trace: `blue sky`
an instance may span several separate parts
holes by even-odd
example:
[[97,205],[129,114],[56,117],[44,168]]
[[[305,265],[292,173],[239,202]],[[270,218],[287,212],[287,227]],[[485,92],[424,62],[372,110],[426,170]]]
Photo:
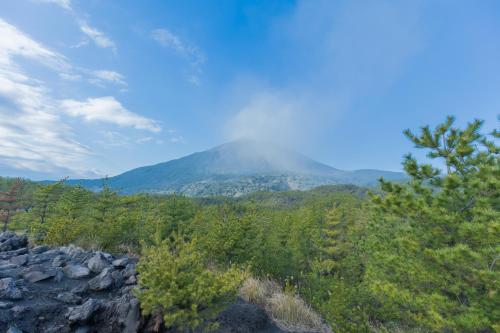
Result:
[[230,1],[20,0],[0,2],[0,175],[29,177],[33,179],[114,175],[135,167],[161,162],[206,149],[238,137],[248,137],[289,146],[320,161],[342,169],[376,168],[390,170],[401,170],[402,155],[414,149],[402,134],[403,129],[437,124],[449,114],[456,115],[460,125],[477,117],[486,120],[485,131],[498,126],[500,99],[500,4],[496,1],[326,1],[316,0],[292,1]]

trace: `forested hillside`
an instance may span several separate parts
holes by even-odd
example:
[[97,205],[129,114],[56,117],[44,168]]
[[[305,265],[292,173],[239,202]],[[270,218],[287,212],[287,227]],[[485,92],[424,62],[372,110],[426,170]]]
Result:
[[[453,117],[433,129],[424,126],[419,133],[404,132],[418,149],[425,149],[433,164],[419,162],[411,155],[404,156],[404,168],[410,179],[406,184],[381,180],[381,190],[377,194],[353,185],[326,186],[307,191],[259,192],[236,198],[192,198],[176,195],[118,195],[104,182],[100,192],[91,192],[79,186],[68,186],[62,181],[48,186],[24,182],[13,200],[0,200],[4,220],[8,228],[19,233],[26,232],[36,243],[52,245],[73,244],[87,248],[140,255],[138,296],[144,314],[159,314],[164,326],[180,329],[201,327],[239,293],[243,298],[265,307],[282,326],[309,330],[326,331],[321,320],[313,316],[316,311],[335,332],[500,332],[500,186],[499,133],[481,134],[481,121],[474,121],[462,129],[453,126]],[[0,190],[6,193],[16,184],[14,179],[1,179]],[[9,211],[14,204],[20,207]]]
[[205,151],[199,152],[177,159],[155,165],[140,167],[106,179],[71,179],[66,182],[72,185],[79,185],[94,191],[100,191],[104,180],[112,190],[122,194],[149,193],[154,194],[182,194],[188,196],[204,197],[219,196],[236,197],[253,192],[264,191],[274,192],[292,190],[308,190],[322,185],[341,184],[354,184],[360,186],[376,186],[379,178],[383,177],[388,180],[401,181],[405,179],[404,173],[379,170],[356,170],[352,171],[340,170],[318,162],[291,150],[265,142],[241,139]]

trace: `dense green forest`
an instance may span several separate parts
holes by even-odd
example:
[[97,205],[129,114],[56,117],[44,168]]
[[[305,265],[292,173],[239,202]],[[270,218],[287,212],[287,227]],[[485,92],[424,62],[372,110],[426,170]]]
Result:
[[[101,191],[94,193],[79,187],[66,186],[63,181],[48,186],[25,181],[15,195],[16,206],[12,199],[0,201],[0,208],[16,207],[15,212],[2,216],[9,229],[29,233],[34,241],[51,245],[68,244],[114,252],[125,252],[140,255],[139,278],[141,289],[137,293],[145,313],[162,312],[166,324],[182,327],[197,327],[235,296],[240,285],[251,276],[256,279],[275,281],[288,294],[298,295],[313,307],[336,332],[500,332],[500,176],[498,132],[481,135],[481,121],[474,121],[463,129],[453,127],[452,117],[434,129],[423,127],[419,133],[404,132],[417,148],[427,150],[432,164],[420,163],[411,155],[404,156],[404,169],[411,179],[407,184],[382,181],[376,193],[351,185],[326,186],[303,192],[254,193],[240,198],[189,198],[177,195],[161,196],[143,194],[120,196],[109,189],[104,181]],[[0,190],[6,195],[17,181],[13,179],[1,179]]]

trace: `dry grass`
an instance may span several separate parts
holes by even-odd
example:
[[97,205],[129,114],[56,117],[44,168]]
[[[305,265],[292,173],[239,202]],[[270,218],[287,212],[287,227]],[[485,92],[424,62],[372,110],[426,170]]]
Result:
[[240,296],[248,302],[262,306],[273,319],[278,326],[284,330],[291,332],[314,332],[327,333],[332,330],[324,323],[319,315],[307,304],[302,299],[296,295],[284,292],[278,284],[271,280],[267,279],[258,279],[250,277],[243,284],[240,290]]
[[313,309],[300,298],[298,296],[280,292],[281,293],[275,293],[268,301],[267,307],[271,315],[281,328],[293,332],[302,332],[306,331],[321,332],[326,332],[322,319]]
[[244,282],[240,290],[240,295],[245,301],[265,307],[269,298],[275,293],[282,291],[278,284],[268,279],[257,279],[252,277],[248,277]]

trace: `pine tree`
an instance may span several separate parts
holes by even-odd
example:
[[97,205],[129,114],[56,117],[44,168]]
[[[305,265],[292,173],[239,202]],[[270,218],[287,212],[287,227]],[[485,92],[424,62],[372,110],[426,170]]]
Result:
[[53,210],[53,215],[47,222],[44,228],[46,231],[43,241],[48,244],[55,245],[64,244],[68,244],[76,241],[79,236],[86,232],[85,228],[89,228],[88,221],[85,211],[89,208],[91,196],[91,193],[80,186],[76,186],[66,189],[55,204]]
[[399,321],[435,332],[449,331],[460,332],[491,332],[499,328],[500,308],[499,286],[500,270],[497,263],[500,252],[500,170],[499,149],[494,140],[498,138],[498,133],[492,133],[493,141],[479,132],[482,122],[477,120],[469,124],[463,130],[453,127],[454,118],[448,117],[447,121],[432,130],[426,125],[418,136],[408,130],[404,132],[417,148],[429,149],[428,158],[441,160],[446,173],[431,164],[419,164],[412,155],[406,155],[403,167],[412,179],[406,185],[382,181],[383,195],[376,195],[372,198],[375,209],[370,231],[373,235],[367,240],[366,251],[370,258],[364,279],[368,289],[373,297],[371,315],[382,321]]
[[122,233],[128,231],[121,228],[121,220],[127,211],[122,205],[122,198],[107,185],[107,180],[105,180],[101,191],[96,196],[93,207],[91,217],[93,221],[92,225],[92,229],[89,233],[90,237],[91,246],[97,245],[108,250],[116,251],[119,245]]
[[62,194],[58,203],[57,209],[58,213],[66,219],[72,221],[76,221],[83,215],[85,210],[89,204],[91,196],[89,192],[79,185],[78,185],[69,189]]
[[20,203],[20,193],[22,185],[21,179],[17,179],[11,186],[9,190],[5,192],[0,192],[0,221],[3,222],[3,229],[4,233],[7,229],[7,226],[11,218],[16,211],[22,207]]
[[318,245],[319,249],[319,255],[317,260],[313,265],[313,271],[321,275],[328,275],[333,273],[336,266],[336,262],[339,258],[339,254],[341,250],[339,247],[339,240],[341,235],[342,211],[337,205],[335,205],[327,211],[321,231],[320,240]]
[[174,327],[176,331],[193,332],[197,327],[209,325],[209,320],[224,308],[228,303],[236,298],[237,289],[243,278],[242,272],[231,267],[228,271],[217,271],[213,267],[209,269],[204,256],[197,249],[196,240],[185,242],[181,236],[174,234],[171,238],[163,241],[155,246],[145,248],[141,261],[138,267],[140,288],[137,293],[144,314],[161,314],[166,328]]
[[159,231],[162,239],[169,237],[172,233],[179,233],[194,216],[194,206],[191,200],[183,196],[177,195],[170,195],[162,204],[160,208],[161,223]]
[[36,217],[40,224],[44,224],[51,211],[55,203],[58,199],[62,192],[64,183],[67,178],[61,180],[52,184],[44,185],[38,185],[34,193],[33,198],[33,205],[32,212]]

